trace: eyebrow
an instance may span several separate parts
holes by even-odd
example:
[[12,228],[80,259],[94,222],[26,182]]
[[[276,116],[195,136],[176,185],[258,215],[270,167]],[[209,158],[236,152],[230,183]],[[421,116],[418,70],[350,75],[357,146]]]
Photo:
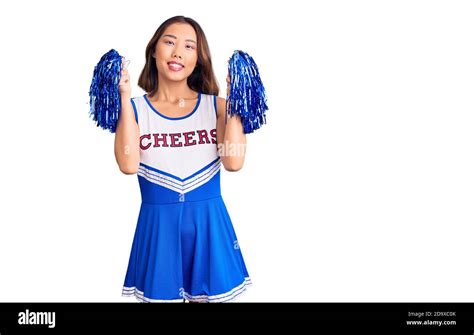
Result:
[[[173,35],[167,34],[162,36],[164,37],[168,37],[172,38],[177,39],[177,37]],[[192,42],[197,44],[194,40],[190,39],[186,39],[186,41]]]

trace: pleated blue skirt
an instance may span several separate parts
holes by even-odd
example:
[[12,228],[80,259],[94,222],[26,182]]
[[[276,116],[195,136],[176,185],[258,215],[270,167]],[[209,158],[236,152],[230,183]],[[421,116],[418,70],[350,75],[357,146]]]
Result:
[[182,302],[186,300],[198,302],[224,302],[231,301],[243,293],[251,283],[232,223],[222,197],[219,195],[209,199],[161,204],[142,203],[133,241],[122,296],[135,296],[140,302]]

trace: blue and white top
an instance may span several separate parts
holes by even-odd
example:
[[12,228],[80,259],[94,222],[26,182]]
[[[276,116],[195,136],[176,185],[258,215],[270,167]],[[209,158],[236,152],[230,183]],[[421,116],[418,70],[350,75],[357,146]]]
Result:
[[[140,165],[138,175],[142,177],[147,181],[159,187],[152,187],[152,193],[149,187],[142,188],[142,199],[145,203],[158,201],[162,202],[185,201],[186,194],[201,187],[212,179],[220,170],[221,161],[217,151],[217,140],[216,123],[217,119],[216,96],[199,93],[197,102],[193,111],[182,117],[172,118],[162,114],[152,106],[146,95],[132,99],[135,114],[140,130]],[[220,195],[220,188],[212,190],[213,195]],[[191,194],[192,199],[201,198],[202,194]]]

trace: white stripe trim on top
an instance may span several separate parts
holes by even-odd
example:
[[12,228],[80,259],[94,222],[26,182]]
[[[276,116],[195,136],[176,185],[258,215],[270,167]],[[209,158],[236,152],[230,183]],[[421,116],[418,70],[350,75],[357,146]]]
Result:
[[185,181],[180,181],[176,179],[153,170],[149,169],[142,165],[141,164],[139,168],[138,175],[153,183],[177,192],[181,193],[185,193],[190,191],[204,184],[208,181],[220,170],[220,166],[221,160],[219,159],[213,164],[195,176]]

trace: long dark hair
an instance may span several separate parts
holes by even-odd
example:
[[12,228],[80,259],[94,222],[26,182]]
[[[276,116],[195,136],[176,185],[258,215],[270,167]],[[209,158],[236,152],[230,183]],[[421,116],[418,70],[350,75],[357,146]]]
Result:
[[197,36],[197,49],[198,57],[196,66],[193,72],[187,79],[188,86],[193,90],[204,94],[219,95],[219,89],[212,66],[211,56],[206,37],[202,29],[198,23],[192,19],[184,16],[174,16],[163,22],[158,28],[146,47],[146,63],[140,75],[138,82],[138,86],[140,87],[152,96],[158,91],[158,70],[156,66],[155,60],[152,56],[155,50],[156,44],[168,26],[174,23],[189,23],[194,29]]

